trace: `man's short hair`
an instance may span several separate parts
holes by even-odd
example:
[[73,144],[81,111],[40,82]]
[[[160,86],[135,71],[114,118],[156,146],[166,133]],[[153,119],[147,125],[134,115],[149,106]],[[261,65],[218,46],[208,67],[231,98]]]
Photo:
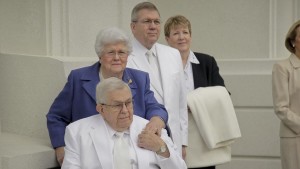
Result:
[[107,102],[107,98],[109,93],[116,90],[120,90],[126,88],[128,89],[131,94],[131,91],[129,87],[126,83],[119,79],[115,77],[109,77],[111,78],[104,79],[99,82],[96,87],[96,98],[97,104],[102,104]]
[[159,15],[160,17],[160,14],[157,8],[153,3],[149,2],[142,2],[138,4],[132,9],[131,18],[131,22],[136,22],[138,19],[138,12],[144,9],[152,10],[157,11],[157,12]]

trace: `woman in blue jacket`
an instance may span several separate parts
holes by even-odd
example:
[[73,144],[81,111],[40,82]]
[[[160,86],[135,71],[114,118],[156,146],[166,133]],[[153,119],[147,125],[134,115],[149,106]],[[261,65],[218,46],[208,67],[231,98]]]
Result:
[[147,73],[134,69],[126,68],[127,59],[132,50],[131,42],[127,35],[124,32],[117,28],[108,28],[101,31],[97,36],[95,44],[95,50],[99,58],[99,62],[87,67],[80,68],[72,71],[69,76],[67,82],[62,90],[52,104],[47,115],[47,125],[52,145],[55,150],[58,162],[62,165],[64,154],[64,137],[66,126],[74,121],[94,115],[98,113],[96,110],[96,101],[95,97],[96,93],[96,86],[100,80],[110,77],[116,77],[121,79],[128,84],[131,89],[134,102],[134,114],[149,120],[146,129],[160,135],[161,129],[165,127],[168,119],[168,115],[163,105],[159,104],[154,97],[153,93],[150,89],[149,75]]

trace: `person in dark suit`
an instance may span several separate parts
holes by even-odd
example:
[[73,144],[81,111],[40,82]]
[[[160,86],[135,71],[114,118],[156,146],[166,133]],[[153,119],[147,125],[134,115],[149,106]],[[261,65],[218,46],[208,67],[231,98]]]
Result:
[[[185,77],[185,81],[187,92],[189,92],[199,87],[218,86],[225,86],[223,79],[219,73],[219,69],[216,60],[211,56],[202,53],[192,52],[190,48],[191,44],[191,32],[191,24],[188,19],[183,16],[178,15],[172,17],[167,20],[164,26],[165,39],[170,46],[175,48],[179,50],[181,57],[183,65]],[[199,158],[204,158],[205,155],[201,154],[189,154],[189,148],[187,148],[187,159],[186,159],[188,166],[199,167],[203,169],[215,169],[214,165],[211,166],[203,163]],[[190,145],[191,136],[190,129],[189,129],[189,147],[194,147],[198,145]],[[193,118],[189,112],[189,128],[190,128],[190,119]]]
[[52,145],[55,150],[58,162],[62,164],[64,156],[64,148],[65,144],[64,139],[65,130],[67,125],[77,120],[97,114],[96,108],[96,98],[95,94],[96,86],[101,79],[105,79],[111,77],[116,77],[122,80],[129,85],[133,96],[134,104],[134,108],[137,115],[150,121],[144,129],[159,135],[161,131],[165,126],[168,119],[168,115],[163,105],[159,104],[155,98],[153,93],[150,89],[150,82],[148,73],[133,69],[126,68],[127,59],[132,50],[132,46],[129,38],[124,32],[117,28],[107,28],[98,33],[95,44],[95,49],[100,61],[90,66],[81,68],[71,71],[67,82],[62,90],[52,104],[47,115],[47,125]]

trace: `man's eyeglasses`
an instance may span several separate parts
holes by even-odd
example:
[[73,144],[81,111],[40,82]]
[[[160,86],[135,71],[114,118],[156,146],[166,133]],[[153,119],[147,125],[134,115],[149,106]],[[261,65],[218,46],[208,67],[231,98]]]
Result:
[[112,111],[120,112],[123,108],[124,104],[127,109],[131,109],[133,106],[133,100],[131,100],[129,101],[125,102],[113,105],[112,105],[101,103],[102,105],[110,107]]
[[104,51],[104,55],[108,57],[112,57],[119,56],[120,58],[124,58],[128,56],[128,52],[126,51],[121,50],[119,51]]
[[160,25],[161,23],[162,22],[158,19],[153,20],[149,19],[144,19],[146,20],[136,21],[131,21],[135,23],[139,22],[145,25],[152,25],[150,24],[154,23],[154,25]]

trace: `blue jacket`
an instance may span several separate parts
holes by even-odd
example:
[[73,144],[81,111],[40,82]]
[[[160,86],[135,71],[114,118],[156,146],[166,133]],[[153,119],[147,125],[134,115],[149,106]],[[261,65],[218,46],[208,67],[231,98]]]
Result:
[[[65,129],[67,125],[77,120],[97,114],[96,107],[96,85],[100,82],[99,75],[100,63],[99,62],[87,67],[81,68],[71,71],[68,80],[63,89],[56,98],[51,106],[47,116],[47,126],[52,145],[54,148],[58,147],[65,146],[64,139]],[[133,69],[127,68],[124,71],[122,80],[128,84],[131,90],[134,102],[134,114],[143,118],[150,120],[151,117],[156,116],[160,116],[167,125],[168,115],[163,105],[159,104],[154,97],[154,93],[150,89],[150,82],[148,73]]]

